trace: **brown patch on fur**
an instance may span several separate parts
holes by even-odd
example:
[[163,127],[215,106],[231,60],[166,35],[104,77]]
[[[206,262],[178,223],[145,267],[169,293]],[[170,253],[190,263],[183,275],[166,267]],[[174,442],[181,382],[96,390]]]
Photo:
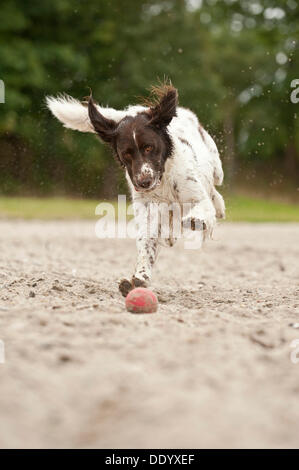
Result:
[[193,230],[191,231],[200,230],[206,230],[206,223],[203,221],[193,217],[192,217],[182,221],[182,228],[185,228]]
[[187,176],[187,179],[188,181],[197,182],[197,181],[194,177],[190,176]]
[[182,143],[185,145],[186,145],[192,150],[193,156],[194,159],[197,160],[196,154],[192,146],[186,139],[179,137],[179,139],[181,142]]
[[203,126],[199,123],[198,130],[204,142],[207,144],[206,138],[204,132]]
[[173,184],[173,189],[176,194],[180,194],[179,193],[178,185],[176,181],[174,181]]

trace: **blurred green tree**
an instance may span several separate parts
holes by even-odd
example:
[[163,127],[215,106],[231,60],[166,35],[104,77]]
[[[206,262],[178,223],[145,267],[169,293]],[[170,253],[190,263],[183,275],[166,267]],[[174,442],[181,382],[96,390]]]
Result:
[[271,170],[298,180],[299,168],[299,134],[297,120],[298,106],[290,101],[291,81],[299,77],[298,46],[299,7],[295,0],[289,0],[278,6],[271,0],[224,0],[131,0],[127,2],[119,0],[46,0],[42,2],[35,0],[8,0],[2,7],[0,30],[0,79],[4,80],[6,87],[5,104],[0,104],[0,191],[5,194],[26,193],[65,193],[89,197],[111,197],[125,188],[122,176],[106,147],[99,144],[94,137],[65,130],[50,115],[44,104],[44,95],[65,92],[82,99],[92,87],[94,97],[101,103],[116,107],[123,107],[136,101],[158,78],[169,77],[179,90],[181,105],[191,108],[216,139],[222,153],[229,185],[234,183],[244,167],[253,174]]

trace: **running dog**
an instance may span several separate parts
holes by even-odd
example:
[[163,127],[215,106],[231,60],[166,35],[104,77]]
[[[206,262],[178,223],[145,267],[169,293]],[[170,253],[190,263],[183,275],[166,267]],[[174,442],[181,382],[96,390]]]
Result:
[[[136,241],[138,254],[135,272],[130,280],[122,279],[118,287],[124,296],[135,287],[148,286],[151,280],[152,269],[157,255],[158,249],[161,244],[172,246],[178,237],[173,235],[173,226],[178,220],[184,231],[189,229],[201,232],[203,240],[211,236],[216,223],[216,218],[225,218],[225,205],[222,197],[214,185],[222,185],[223,177],[222,165],[217,148],[212,138],[202,126],[193,112],[178,105],[178,91],[170,84],[164,84],[153,88],[151,97],[142,105],[129,106],[125,111],[96,105],[91,95],[87,102],[81,102],[69,96],[47,97],[47,105],[55,117],[61,121],[65,127],[83,132],[97,133],[101,140],[109,145],[120,165],[124,168],[127,180],[131,191],[138,234]],[[168,218],[171,222],[170,230],[166,235],[161,222],[165,204],[168,208]],[[149,234],[148,221],[152,220],[154,211],[158,222]],[[159,210],[153,211],[153,205]]]

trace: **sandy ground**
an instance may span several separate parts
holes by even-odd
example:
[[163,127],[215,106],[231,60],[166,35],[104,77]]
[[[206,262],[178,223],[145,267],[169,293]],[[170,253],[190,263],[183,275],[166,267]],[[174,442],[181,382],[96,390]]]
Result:
[[299,331],[288,325],[299,320],[299,224],[223,224],[218,228],[215,241],[208,242],[203,251],[184,250],[182,243],[170,249],[163,249],[156,266],[153,287],[160,296],[159,313],[150,315],[136,315],[125,312],[124,301],[117,289],[117,279],[131,273],[135,258],[134,240],[98,240],[94,234],[94,222],[45,222],[1,221],[0,226],[0,339],[5,342],[6,363],[0,365],[0,447],[98,447],[102,448],[149,447],[299,447],[299,361],[295,365],[290,358],[292,340],[299,338]]

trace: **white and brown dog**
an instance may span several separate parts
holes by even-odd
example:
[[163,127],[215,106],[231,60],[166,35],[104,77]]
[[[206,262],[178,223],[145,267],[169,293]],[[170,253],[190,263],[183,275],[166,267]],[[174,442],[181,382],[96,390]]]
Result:
[[[138,256],[135,272],[131,280],[121,280],[119,287],[124,296],[133,288],[139,286],[149,286],[152,268],[156,258],[158,249],[161,244],[172,246],[176,238],[171,233],[166,235],[161,226],[161,216],[166,204],[170,211],[172,226],[179,217],[181,227],[200,231],[203,239],[211,235],[217,219],[225,216],[225,205],[222,197],[214,186],[221,185],[223,180],[223,169],[217,148],[212,138],[203,128],[194,113],[187,109],[177,106],[178,97],[177,90],[170,84],[153,88],[154,100],[146,102],[145,106],[130,106],[124,110],[117,110],[96,105],[91,97],[88,102],[82,103],[68,96],[47,97],[47,105],[52,112],[66,127],[84,132],[96,133],[102,140],[110,145],[117,159],[125,171],[132,195],[136,222],[138,230],[137,243]],[[153,203],[158,210],[158,222],[155,230],[148,231],[148,221],[152,216]],[[184,211],[184,206],[188,207],[188,212]]]

